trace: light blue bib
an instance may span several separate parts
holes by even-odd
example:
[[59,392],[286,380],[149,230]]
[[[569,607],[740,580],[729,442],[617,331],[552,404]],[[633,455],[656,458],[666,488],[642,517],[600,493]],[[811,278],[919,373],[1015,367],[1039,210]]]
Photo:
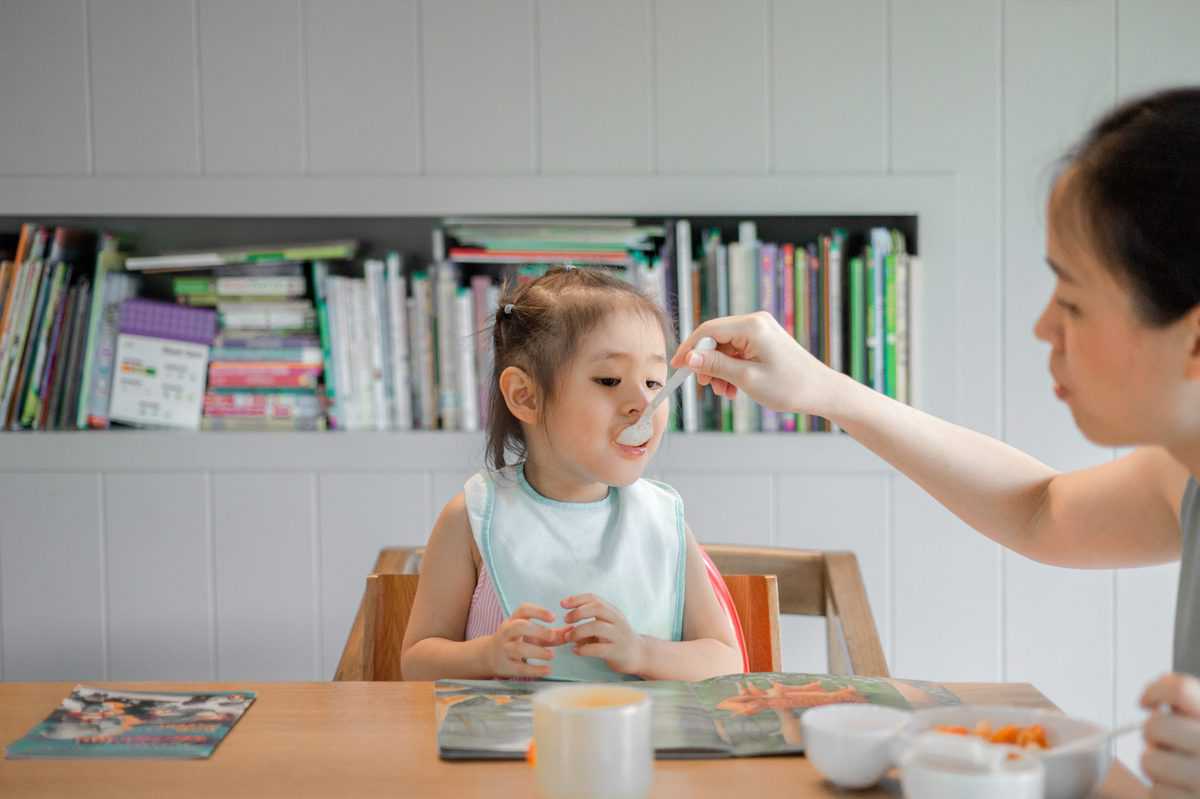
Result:
[[[583,503],[560,502],[540,495],[528,482],[520,464],[495,474],[480,472],[465,483],[465,499],[474,538],[496,590],[506,619],[523,603],[533,603],[554,613],[559,627],[566,612],[559,603],[568,596],[591,593],[620,609],[636,632],[669,641],[682,639],[686,550],[682,501],[675,491],[667,485],[644,478],[625,488],[611,488],[605,500]],[[569,644],[555,649],[551,679],[594,681],[637,679],[611,671],[602,659],[574,655]]]

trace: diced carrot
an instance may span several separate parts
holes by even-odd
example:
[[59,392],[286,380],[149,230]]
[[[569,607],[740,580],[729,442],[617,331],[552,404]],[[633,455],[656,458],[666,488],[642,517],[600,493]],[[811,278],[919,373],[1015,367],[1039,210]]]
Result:
[[970,732],[965,726],[947,725],[935,725],[935,730],[940,732],[957,735],[961,735],[965,736],[970,734]]
[[536,766],[536,741],[531,741],[528,749],[527,750],[525,758],[531,766]]
[[1019,729],[1016,725],[1004,725],[995,731],[990,738],[991,743],[1007,743],[1009,744],[1016,743]]

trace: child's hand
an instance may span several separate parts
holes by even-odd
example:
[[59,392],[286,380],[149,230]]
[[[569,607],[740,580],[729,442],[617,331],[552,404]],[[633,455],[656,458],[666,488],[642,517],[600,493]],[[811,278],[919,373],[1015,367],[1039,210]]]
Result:
[[549,629],[534,623],[534,619],[549,622],[554,621],[554,615],[539,606],[528,603],[521,605],[491,636],[485,655],[488,669],[494,677],[547,677],[552,669],[547,665],[528,664],[527,659],[552,660],[555,654],[548,647],[563,645],[567,628]]
[[571,611],[563,618],[569,624],[591,617],[592,621],[569,628],[566,634],[566,641],[574,643],[573,653],[583,656],[602,658],[614,672],[625,674],[639,674],[642,668],[644,646],[641,636],[634,632],[624,615],[616,608],[593,594],[585,594],[562,599],[561,606]]

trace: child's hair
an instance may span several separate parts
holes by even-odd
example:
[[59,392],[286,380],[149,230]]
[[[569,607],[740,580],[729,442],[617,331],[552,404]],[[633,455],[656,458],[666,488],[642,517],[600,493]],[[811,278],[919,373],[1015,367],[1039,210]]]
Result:
[[1131,100],[1105,114],[1063,161],[1072,173],[1068,179],[1069,207],[1103,265],[1131,288],[1135,307],[1141,319],[1150,326],[1165,326],[1179,319],[1200,302],[1200,160],[1200,87],[1192,86],[1166,90]]
[[499,389],[499,377],[507,367],[516,366],[526,372],[536,384],[543,416],[550,399],[554,396],[561,373],[573,361],[583,337],[613,311],[633,311],[658,324],[666,341],[668,358],[674,347],[674,331],[667,314],[654,300],[621,278],[599,269],[558,267],[532,281],[521,284],[509,281],[502,290],[492,329],[493,357],[487,439],[487,462],[495,470],[507,467],[506,452],[511,451],[520,462],[527,453],[527,444],[520,422],[512,415]]

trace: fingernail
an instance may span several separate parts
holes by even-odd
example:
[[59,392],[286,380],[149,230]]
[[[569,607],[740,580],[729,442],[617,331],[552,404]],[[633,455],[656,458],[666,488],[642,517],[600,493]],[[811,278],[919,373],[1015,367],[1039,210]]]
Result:
[[694,369],[700,367],[702,363],[702,358],[698,353],[694,352],[689,353],[687,360],[687,364],[689,367]]

